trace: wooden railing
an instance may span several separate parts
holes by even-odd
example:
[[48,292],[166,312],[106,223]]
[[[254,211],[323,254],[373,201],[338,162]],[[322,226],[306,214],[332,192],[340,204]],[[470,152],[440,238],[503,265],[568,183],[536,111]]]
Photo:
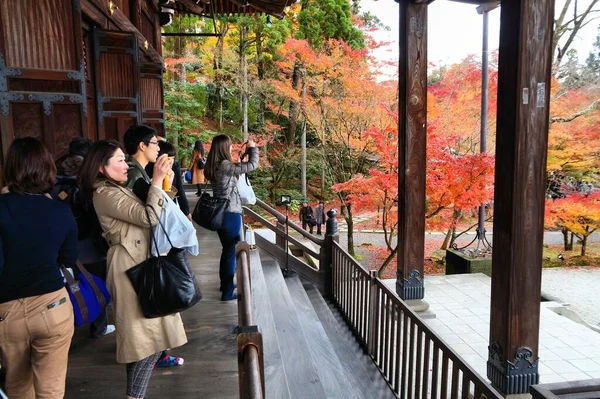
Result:
[[[264,227],[272,231],[275,236],[275,243],[269,243],[261,237],[256,236],[257,245],[281,262],[281,267],[288,266],[306,280],[312,282],[325,296],[330,296],[331,290],[331,245],[337,238],[326,234],[323,239],[316,237],[309,233],[293,222],[283,214],[261,200],[257,199],[256,205],[266,212],[268,216],[275,221],[267,219],[248,207],[244,207],[244,215],[259,223]],[[315,258],[319,264],[318,270],[287,252],[288,245],[300,250],[305,254]],[[286,233],[286,225],[290,232],[296,232],[309,242],[314,244],[317,250],[309,247],[295,237]]]
[[249,247],[246,242],[239,242],[236,247],[236,253],[237,261],[236,274],[238,285],[237,289],[238,295],[238,325],[237,344],[240,399],[263,399],[265,395],[263,349],[262,335],[259,328],[255,323],[252,307],[252,298]]
[[336,243],[333,243],[332,261],[333,299],[361,344],[377,366],[391,388],[399,398],[415,399],[426,398],[490,398],[503,398],[492,386],[481,377],[453,350],[428,327],[415,312],[378,278],[376,272],[369,272],[364,268]]

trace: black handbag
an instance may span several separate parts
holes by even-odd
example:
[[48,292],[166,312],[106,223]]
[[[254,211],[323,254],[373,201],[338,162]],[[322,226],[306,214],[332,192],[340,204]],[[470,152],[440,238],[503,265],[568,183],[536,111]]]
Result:
[[[154,236],[153,228],[150,223],[150,237],[148,258],[141,263],[127,270],[126,273],[130,280],[138,297],[145,318],[155,318],[170,315],[187,309],[194,305],[202,299],[202,295],[194,274],[191,270],[185,252],[185,248],[174,248],[159,217],[159,224],[172,247],[166,256],[151,256],[151,245],[155,245],[158,254],[158,248]],[[155,209],[150,208],[156,213]]]
[[[217,198],[213,197],[205,191],[201,194],[192,214],[192,219],[200,226],[212,231],[219,230],[222,226],[224,214],[229,205],[229,196],[226,198]],[[228,183],[228,187],[231,180],[231,175]]]

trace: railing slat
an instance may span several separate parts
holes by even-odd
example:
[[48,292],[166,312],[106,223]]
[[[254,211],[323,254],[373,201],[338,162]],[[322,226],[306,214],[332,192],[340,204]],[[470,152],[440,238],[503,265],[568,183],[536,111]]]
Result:
[[408,397],[413,399],[413,392],[414,382],[413,378],[414,374],[414,359],[415,355],[414,351],[415,335],[415,324],[411,319],[410,334],[409,359],[408,370],[409,374],[408,383],[408,393],[409,391]]
[[451,399],[458,399],[458,395],[459,375],[459,370],[457,362],[452,361],[452,377],[451,382],[452,380],[451,389]]
[[429,381],[429,370],[430,348],[430,343],[431,341],[428,336],[426,332],[423,333],[424,337],[425,345],[424,349],[423,366],[423,372],[422,395],[423,398],[427,398]]
[[418,325],[416,328],[416,338],[415,336],[417,342],[416,347],[417,352],[416,356],[416,363],[415,392],[415,399],[420,399],[421,395],[420,384],[421,384],[422,360],[422,347],[423,335],[421,330]]
[[471,384],[469,379],[463,372],[462,379],[462,388],[461,399],[469,399],[470,392],[470,388]]
[[441,398],[447,398],[448,378],[448,357],[446,354],[442,352],[442,365],[441,386]]
[[405,393],[407,390],[407,374],[408,352],[408,334],[409,318],[407,313],[403,311],[403,336],[402,359],[401,386],[402,398],[406,398]]
[[399,389],[403,389],[400,382],[401,378],[400,374],[402,369],[401,370],[402,336],[402,326],[403,314],[402,309],[398,306],[397,310],[396,327],[396,333],[397,331],[396,340],[396,346],[395,355],[396,359],[395,364],[394,391],[399,394]]
[[439,348],[436,341],[434,341],[433,354],[432,359],[433,357],[432,368],[432,382],[431,393],[433,399],[437,397],[438,388],[439,360],[440,353]]

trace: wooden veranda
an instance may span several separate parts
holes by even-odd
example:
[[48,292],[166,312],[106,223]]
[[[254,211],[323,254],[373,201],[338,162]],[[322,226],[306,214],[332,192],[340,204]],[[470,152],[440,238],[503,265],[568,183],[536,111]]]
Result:
[[[164,117],[160,24],[163,0],[0,0],[0,143],[3,155],[15,137],[32,136],[41,138],[57,157],[63,154],[72,138],[82,136],[95,140],[109,138],[120,140],[129,126],[140,123],[151,125],[164,135]],[[538,343],[544,203],[554,0],[501,0],[501,10],[496,155],[494,245],[488,379],[505,394],[523,393],[538,381]],[[402,299],[426,299],[423,283],[427,106],[427,9],[432,0],[397,0],[399,4],[400,43],[399,104],[399,211],[400,215],[397,292]],[[176,11],[207,16],[219,14],[265,12],[281,17],[288,2],[284,0],[176,0],[173,7]],[[473,5],[499,2],[482,0],[462,0]],[[99,372],[97,365],[84,365]]]

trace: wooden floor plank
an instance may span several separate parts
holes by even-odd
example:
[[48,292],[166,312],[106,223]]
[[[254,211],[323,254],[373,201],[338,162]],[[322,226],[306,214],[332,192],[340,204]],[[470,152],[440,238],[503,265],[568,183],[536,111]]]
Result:
[[346,369],[342,366],[330,341],[316,313],[298,276],[285,279],[286,285],[295,304],[300,325],[309,344],[310,353],[320,378],[327,398],[354,398],[358,399],[364,397],[361,393],[359,385],[354,380],[351,375],[346,374]]
[[284,365],[291,395],[292,398],[304,398],[317,399],[326,397],[318,374],[311,357],[308,344],[299,325],[299,321],[296,314],[295,305],[291,298],[283,279],[279,265],[272,259],[267,260],[261,257],[266,286],[268,292]]
[[278,338],[273,317],[270,300],[262,268],[261,259],[263,255],[259,255],[259,251],[251,251],[251,276],[253,300],[253,309],[255,316],[256,323],[260,328],[263,338],[263,342],[264,346],[263,350],[265,373],[265,389],[267,398],[276,398],[287,399],[291,397],[290,394]]
[[362,397],[369,398],[395,398],[395,396],[370,358],[363,351],[347,326],[337,311],[332,309],[319,292],[312,284],[304,284],[305,291],[312,304],[314,309],[322,324],[344,369],[344,375],[355,382],[360,390]]

